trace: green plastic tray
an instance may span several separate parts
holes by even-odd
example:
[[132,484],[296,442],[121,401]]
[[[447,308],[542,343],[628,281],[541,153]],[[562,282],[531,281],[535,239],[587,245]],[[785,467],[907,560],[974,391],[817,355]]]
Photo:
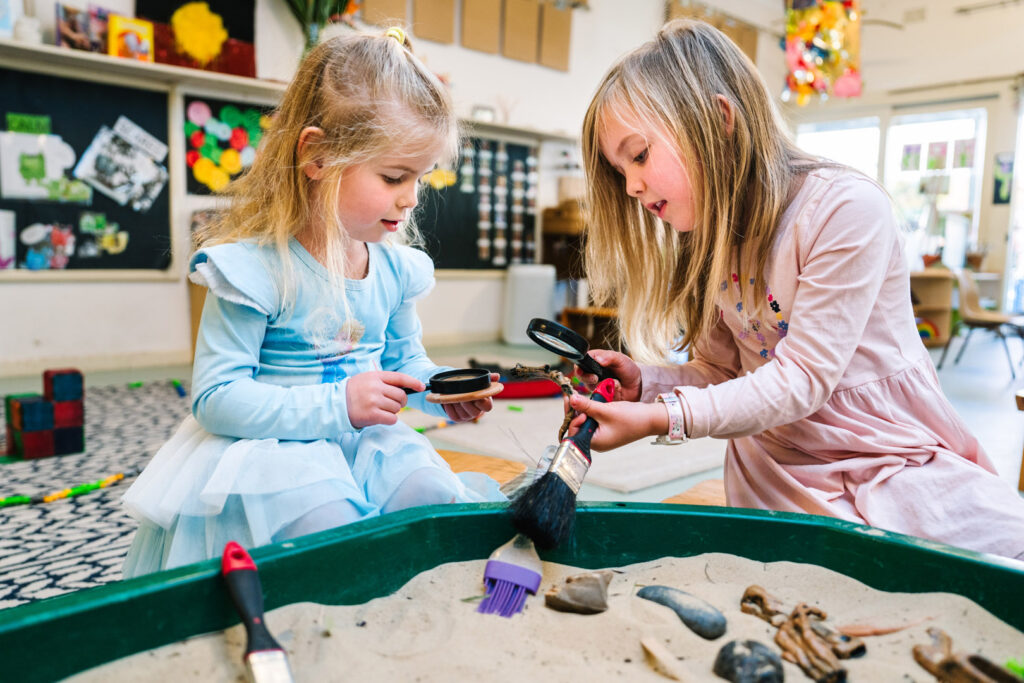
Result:
[[[575,537],[543,559],[589,568],[617,566],[669,556],[687,556],[708,552],[724,552],[762,561],[787,560],[815,564],[839,571],[881,590],[912,592],[946,591],[966,596],[1018,629],[1024,630],[1024,572],[1012,561],[837,520],[806,515],[725,508],[655,504],[595,503],[579,507]],[[3,680],[51,681],[118,658],[203,633],[220,630],[238,622],[219,575],[219,561],[213,560],[0,611],[0,649],[3,653]],[[259,569],[268,610],[293,602],[310,601],[332,604],[357,604],[393,592],[418,573],[445,562],[483,559],[514,533],[501,504],[431,506],[409,510],[252,551]]]

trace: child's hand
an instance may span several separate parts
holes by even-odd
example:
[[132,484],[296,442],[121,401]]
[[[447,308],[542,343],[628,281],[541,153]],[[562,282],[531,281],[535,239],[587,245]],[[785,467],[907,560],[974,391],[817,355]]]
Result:
[[[444,409],[449,418],[456,422],[465,422],[474,420],[480,417],[483,413],[491,410],[493,406],[492,398],[487,398],[466,402],[444,404]],[[499,379],[499,375],[495,373],[491,373],[490,378],[493,383]]]
[[348,379],[346,390],[346,397],[350,422],[357,429],[377,424],[392,425],[397,422],[397,413],[407,404],[407,396],[402,387],[407,387],[415,391],[422,391],[426,388],[422,382],[407,374],[389,371],[370,371],[357,374]]
[[[616,401],[638,401],[642,392],[642,380],[639,367],[629,356],[615,351],[599,349],[589,351],[588,354],[599,364],[607,369],[618,381],[615,398]],[[598,383],[597,375],[584,373],[577,366],[574,370],[574,375],[579,377],[585,386],[588,392],[592,391]]]
[[567,434],[571,436],[576,434],[589,414],[598,422],[598,427],[591,441],[591,449],[598,451],[607,451],[655,434],[668,433],[668,419],[666,410],[663,405],[636,402],[618,401],[607,403],[596,402],[581,394],[575,394],[570,400],[570,405],[580,413],[571,421]]

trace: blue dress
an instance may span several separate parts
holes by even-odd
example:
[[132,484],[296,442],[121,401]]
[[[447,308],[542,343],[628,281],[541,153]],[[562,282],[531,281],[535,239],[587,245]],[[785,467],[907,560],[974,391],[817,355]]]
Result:
[[[197,339],[192,384],[192,412],[122,497],[128,511],[141,523],[123,567],[126,578],[219,556],[230,539],[250,548],[287,539],[295,521],[335,508],[347,511],[343,524],[416,504],[505,500],[494,481],[481,474],[455,475],[423,436],[401,422],[356,429],[350,423],[346,398],[348,377],[371,370],[395,370],[425,381],[444,368],[431,363],[424,350],[414,302],[433,288],[433,264],[424,253],[408,247],[369,243],[368,277],[345,281],[347,306],[332,295],[328,272],[294,239],[290,244],[291,279],[283,278],[284,265],[275,249],[242,242],[214,246],[198,251],[190,262],[190,279],[209,288]],[[409,396],[409,405],[442,418],[445,412],[421,393]],[[281,281],[293,282],[292,306],[284,311]]]

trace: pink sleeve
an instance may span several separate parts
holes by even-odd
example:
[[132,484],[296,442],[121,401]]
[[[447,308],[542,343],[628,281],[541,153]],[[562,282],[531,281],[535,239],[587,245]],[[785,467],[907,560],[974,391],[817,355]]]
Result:
[[682,365],[669,367],[641,365],[642,385],[642,401],[653,401],[658,394],[669,391],[674,387],[684,385],[700,387],[717,384],[736,377],[740,368],[739,353],[731,331],[720,318],[718,324],[714,327],[706,340],[694,345],[691,352],[692,359]]
[[847,182],[833,184],[812,213],[797,219],[797,273],[769,272],[770,278],[796,277],[797,285],[786,337],[777,344],[774,359],[752,372],[707,388],[683,387],[678,390],[687,405],[690,416],[690,437],[733,438],[753,434],[807,417],[821,408],[832,395],[858,346],[892,260],[900,257],[896,246],[898,235],[889,199],[882,190],[866,180],[847,177]]

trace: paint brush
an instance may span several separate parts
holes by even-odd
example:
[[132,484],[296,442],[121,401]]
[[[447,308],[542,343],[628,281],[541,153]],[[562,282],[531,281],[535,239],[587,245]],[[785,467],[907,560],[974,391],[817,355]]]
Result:
[[521,611],[524,607],[527,593],[535,594],[541,582],[541,561],[531,540],[522,534],[518,535],[495,550],[491,555],[485,567],[484,580],[487,592],[485,597],[478,606],[477,612],[495,614],[508,618]]
[[[590,450],[590,441],[598,426],[596,420],[589,416],[577,433],[562,440],[546,473],[519,494],[512,502],[509,508],[515,528],[542,548],[554,548],[571,535],[574,526],[576,497],[591,463]],[[591,400],[601,402],[613,401],[614,389],[614,379],[604,379],[590,396]]]
[[247,632],[247,645],[243,658],[250,683],[292,683],[293,681],[284,650],[273,637],[265,625],[262,588],[255,563],[245,549],[233,540],[226,545],[222,558],[222,571],[234,605],[240,616]]

